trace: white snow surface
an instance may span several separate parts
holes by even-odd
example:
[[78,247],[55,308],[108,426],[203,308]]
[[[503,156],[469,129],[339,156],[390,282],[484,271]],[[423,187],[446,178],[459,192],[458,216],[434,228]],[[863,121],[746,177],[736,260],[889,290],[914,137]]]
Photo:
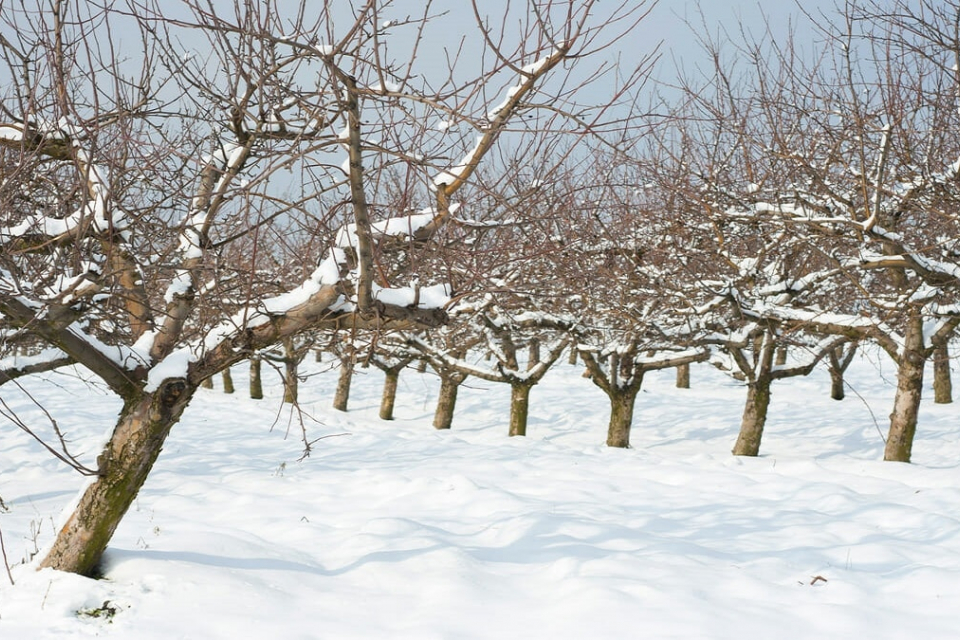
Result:
[[[557,366],[532,392],[528,438],[507,438],[508,386],[469,380],[461,390],[452,431],[435,432],[430,424],[439,381],[411,370],[401,374],[395,422],[377,419],[382,373],[358,368],[347,414],[330,409],[337,371],[307,359],[312,374],[299,391],[308,437],[317,438],[312,455],[302,461],[297,416],[279,405],[279,381],[268,379],[267,400],[244,398],[246,366],[234,368],[238,394],[203,389],[174,428],[145,487],[114,536],[105,558],[105,579],[97,581],[22,564],[24,558],[50,542],[59,512],[85,483],[8,422],[0,425],[0,527],[16,585],[0,570],[0,638],[42,640],[91,638],[166,640],[171,638],[422,639],[548,638],[552,639],[691,638],[732,639],[804,638],[954,639],[960,627],[960,438],[954,405],[923,405],[912,465],[884,463],[877,424],[890,410],[895,376],[890,362],[875,351],[857,358],[847,376],[852,390],[843,402],[830,401],[827,373],[776,383],[760,458],[731,456],[746,389],[709,366],[693,366],[693,389],[675,389],[672,370],[648,374],[637,404],[631,450],[604,447],[608,402],[573,365]],[[80,370],[17,380],[51,412],[82,461],[93,465],[105,425],[112,424],[120,403]],[[49,423],[23,392],[10,383],[2,388],[3,401],[40,432]],[[111,621],[77,615],[106,603],[117,610]]]

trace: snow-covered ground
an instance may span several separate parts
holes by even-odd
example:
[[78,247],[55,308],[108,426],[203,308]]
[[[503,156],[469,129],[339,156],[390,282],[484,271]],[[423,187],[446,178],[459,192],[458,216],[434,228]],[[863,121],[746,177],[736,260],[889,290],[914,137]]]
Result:
[[[0,527],[16,586],[0,571],[0,637],[5,640],[102,637],[168,640],[175,638],[391,639],[630,638],[960,638],[960,424],[955,406],[925,405],[912,465],[880,462],[894,374],[891,364],[869,357],[854,362],[846,401],[830,401],[826,373],[777,383],[761,456],[751,460],[731,456],[745,390],[710,367],[694,368],[692,390],[674,389],[672,371],[649,375],[638,403],[631,451],[604,447],[607,398],[567,364],[556,368],[533,392],[528,438],[507,438],[507,388],[468,380],[451,432],[435,432],[430,425],[437,380],[409,370],[402,377],[395,422],[377,419],[381,372],[357,370],[349,414],[330,410],[336,371],[319,372],[302,385],[301,408],[309,438],[324,436],[302,462],[299,418],[279,405],[276,385],[263,402],[246,399],[242,367],[235,370],[238,394],[203,390],[171,435],[152,475],[109,546],[103,581],[35,569],[21,561],[51,540],[60,509],[72,500],[82,480],[9,423],[0,424],[0,494],[9,510],[0,514]],[[118,406],[114,397],[74,375],[57,374],[23,383],[58,422],[88,465]],[[49,423],[24,395],[8,384],[2,388],[2,400],[40,430]]]

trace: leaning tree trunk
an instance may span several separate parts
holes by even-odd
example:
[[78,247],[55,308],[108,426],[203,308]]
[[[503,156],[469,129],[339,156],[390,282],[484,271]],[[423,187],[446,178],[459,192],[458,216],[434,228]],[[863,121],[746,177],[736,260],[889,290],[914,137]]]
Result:
[[926,358],[923,341],[923,322],[919,314],[909,319],[904,339],[904,344],[898,364],[897,389],[894,402],[894,408],[890,416],[890,427],[884,453],[884,460],[889,461],[910,462],[912,447],[917,425],[917,421],[922,392],[924,369]]
[[262,359],[258,353],[250,357],[249,384],[249,394],[251,399],[263,399],[262,372]]
[[333,405],[334,409],[341,411],[347,411],[351,385],[355,364],[354,360],[352,356],[341,357],[341,367],[338,379]]
[[771,395],[771,379],[768,373],[761,373],[756,380],[749,383],[746,403],[742,417],[741,426],[738,438],[732,451],[734,455],[747,456],[758,456]]
[[611,406],[611,413],[608,425],[608,431],[606,444],[611,447],[628,448],[635,404],[640,385],[636,384],[626,388],[612,388],[608,394]]
[[676,367],[676,388],[689,389],[690,387],[690,364],[682,364]]
[[400,370],[389,369],[384,371],[385,378],[379,416],[383,420],[393,420],[394,409]]
[[947,341],[938,341],[934,348],[933,358],[934,382],[933,380],[934,398],[934,402],[938,404],[948,404],[952,403],[952,384],[950,366],[949,350]]
[[440,430],[450,429],[452,424],[459,388],[466,376],[456,372],[448,372],[446,373],[440,372],[441,383],[433,424],[434,428]]
[[511,400],[509,424],[509,436],[526,436],[529,406],[529,395],[533,385],[526,382],[516,382],[511,382]]
[[110,440],[98,458],[98,476],[84,491],[79,502],[58,534],[50,550],[40,564],[41,568],[50,568],[90,576],[95,575],[102,556],[116,528],[138,494],[157,458],[167,435],[196,391],[196,387],[181,379],[165,380],[154,393],[137,392],[126,400]]

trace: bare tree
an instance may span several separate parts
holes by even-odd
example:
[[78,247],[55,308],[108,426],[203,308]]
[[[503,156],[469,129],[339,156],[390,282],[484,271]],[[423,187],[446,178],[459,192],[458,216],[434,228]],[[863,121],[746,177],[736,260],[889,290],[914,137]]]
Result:
[[[714,294],[727,296],[750,321],[774,322],[782,328],[877,342],[898,365],[897,388],[884,455],[885,460],[910,461],[926,364],[936,344],[949,340],[958,324],[957,210],[960,145],[952,132],[959,124],[960,44],[955,24],[960,8],[956,2],[883,3],[847,2],[842,11],[819,24],[823,45],[818,56],[805,57],[789,36],[756,41],[746,34],[727,50],[704,37],[703,41],[714,62],[708,81],[692,82],[683,107],[687,117],[672,147],[678,169],[686,171],[688,192],[705,229],[712,229],[713,244],[741,284],[736,287],[713,286]],[[743,230],[752,230],[760,242],[744,242]]]
[[[610,43],[591,21],[597,2],[548,2],[529,6],[515,49],[483,19],[477,3],[478,32],[492,65],[466,71],[460,64],[439,82],[419,73],[417,44],[403,58],[390,45],[392,33],[405,31],[416,44],[432,25],[429,2],[420,15],[386,25],[380,18],[387,3],[370,0],[337,17],[332,3],[303,3],[284,15],[276,2],[239,2],[221,8],[204,2],[131,2],[127,7],[55,0],[48,10],[0,7],[0,54],[8,84],[0,106],[0,203],[0,319],[4,346],[32,340],[37,346],[33,370],[74,361],[90,370],[124,401],[112,436],[97,460],[95,474],[41,565],[90,575],[117,526],[146,479],[172,426],[177,423],[202,381],[259,351],[318,328],[413,328],[443,324],[450,290],[442,275],[419,269],[420,257],[457,208],[456,197],[511,126],[518,140],[556,139],[559,122],[590,125],[571,108],[570,88],[582,82],[544,84],[549,74]],[[422,203],[412,212],[381,188],[399,171],[412,183],[407,200]],[[111,45],[116,30],[140,35],[140,54],[122,59]],[[627,29],[644,14],[634,3],[623,3],[612,24]],[[473,130],[472,143],[432,126],[439,120]],[[518,113],[539,113],[545,118],[517,120]]]

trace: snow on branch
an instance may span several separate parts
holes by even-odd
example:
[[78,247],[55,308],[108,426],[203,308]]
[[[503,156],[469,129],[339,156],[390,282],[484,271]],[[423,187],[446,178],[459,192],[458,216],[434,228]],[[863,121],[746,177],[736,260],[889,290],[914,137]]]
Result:
[[33,374],[52,370],[73,364],[75,360],[58,348],[46,348],[38,353],[31,355],[14,355],[0,360],[0,385],[20,377]]
[[225,191],[231,180],[236,177],[250,153],[255,138],[251,137],[244,143],[225,142],[219,145],[214,152],[202,158],[198,189],[183,222],[178,249],[179,267],[164,292],[165,316],[157,329],[144,333],[140,341],[149,351],[151,362],[159,362],[172,352],[190,312],[194,293],[198,285],[197,273],[204,255],[209,230],[226,198]]
[[473,149],[465,155],[457,165],[440,173],[434,178],[433,183],[437,189],[439,210],[444,211],[449,197],[462,187],[476,169],[481,159],[489,150],[510,119],[522,105],[522,101],[534,88],[538,81],[566,57],[570,45],[564,45],[533,63],[526,65],[521,69],[519,82],[508,89],[505,96],[500,103],[487,112],[487,125],[477,138]]
[[[118,207],[112,206],[109,185],[109,173],[107,168],[94,162],[77,141],[71,143],[80,178],[85,182],[85,200],[75,211],[61,218],[39,214],[28,216],[16,224],[0,228],[0,243],[7,243],[19,239],[28,245],[37,245],[77,238],[87,234],[125,234],[129,225],[126,214]],[[23,127],[19,125],[1,124],[0,129],[0,141],[25,141]],[[47,136],[59,143],[65,140],[71,141],[65,126],[49,128],[34,145],[40,147]]]

